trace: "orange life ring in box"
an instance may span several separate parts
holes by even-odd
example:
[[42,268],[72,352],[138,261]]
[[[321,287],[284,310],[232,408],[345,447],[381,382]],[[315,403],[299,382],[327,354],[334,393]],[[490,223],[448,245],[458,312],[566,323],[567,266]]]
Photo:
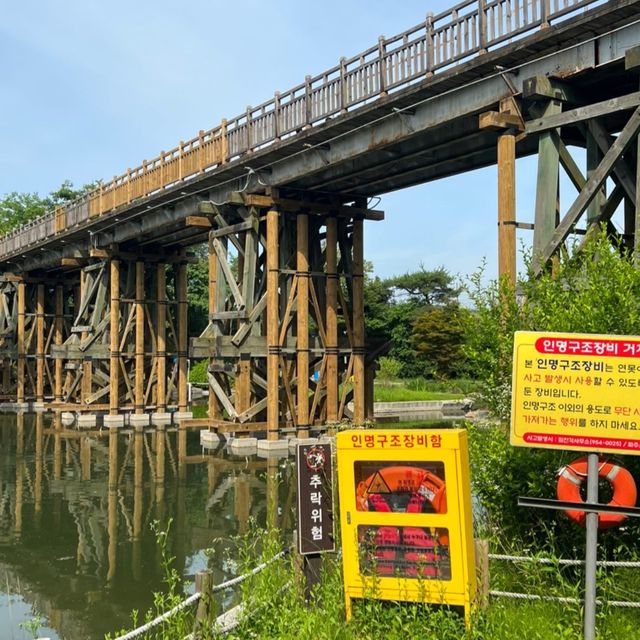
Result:
[[[621,466],[609,461],[601,461],[598,468],[599,478],[608,480],[613,487],[613,497],[608,504],[614,506],[634,507],[636,503],[637,493],[636,485],[632,476],[628,470]],[[581,485],[587,478],[587,457],[578,459],[563,467],[558,471],[557,496],[559,500],[579,503],[583,502],[580,492]],[[621,514],[607,513],[600,513],[598,517],[598,528],[605,529],[615,527],[624,521],[627,516]],[[586,512],[577,510],[566,510],[567,516],[581,526],[585,526]]]
[[[394,466],[384,468],[368,477],[358,484],[356,492],[357,509],[361,511],[393,512],[391,494],[409,494],[404,513],[421,513],[427,501],[437,513],[445,513],[447,509],[445,482],[432,472],[421,468],[406,466]],[[399,563],[403,565],[407,576],[437,577],[436,563],[438,546],[448,546],[448,536],[442,535],[437,538],[426,533],[423,528],[409,527],[379,526],[372,540],[374,546],[378,573],[382,575],[393,575]],[[405,552],[399,555],[398,550]]]

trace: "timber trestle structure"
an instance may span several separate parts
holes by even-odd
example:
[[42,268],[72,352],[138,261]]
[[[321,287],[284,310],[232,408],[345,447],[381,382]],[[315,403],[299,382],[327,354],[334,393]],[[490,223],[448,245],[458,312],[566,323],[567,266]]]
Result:
[[337,422],[347,417],[360,424],[373,413],[371,404],[365,407],[366,394],[364,316],[363,228],[365,219],[380,220],[383,212],[368,210],[365,203],[349,206],[250,195],[223,206],[206,202],[201,205],[202,224],[211,226],[208,236],[209,256],[209,323],[202,335],[192,341],[192,358],[208,358],[209,416],[213,419],[235,423],[238,429],[266,429],[274,439],[284,425],[307,437],[310,426]]
[[[640,0],[466,0],[396,36],[379,39],[375,46],[235,117],[114,178],[87,195],[0,238],[0,397],[4,402],[33,403],[64,410],[108,413],[114,427],[127,412],[142,426],[150,413],[166,423],[168,412],[188,415],[188,363],[206,360],[209,397],[208,417],[189,424],[242,434],[264,430],[272,440],[285,428],[303,437],[312,427],[351,418],[358,425],[371,418],[375,350],[364,336],[364,222],[384,217],[367,205],[375,196],[480,168],[497,166],[498,274],[516,280],[516,231],[533,230],[533,264],[539,273],[573,240],[580,241],[601,225],[640,262]],[[200,336],[187,335],[190,247],[208,245],[208,319]],[[516,159],[534,155],[538,161],[536,191],[529,211],[516,211]],[[439,208],[426,198],[423,214],[456,220],[448,205]],[[563,172],[576,193],[560,193]],[[474,194],[481,214],[482,194]]]
[[203,200],[187,224],[203,233],[208,247],[208,323],[201,336],[187,340],[187,266],[198,259],[182,250],[175,253],[127,248],[90,249],[85,256],[64,260],[64,279],[41,281],[9,274],[0,277],[0,347],[4,400],[39,403],[49,408],[110,414],[187,412],[187,361],[207,360],[209,417],[204,424],[226,431],[266,431],[273,440],[284,427],[306,437],[311,427],[353,418],[359,424],[372,417],[372,373],[365,373],[366,354],[364,328],[364,220],[382,220],[383,212],[368,209],[365,201],[346,204],[238,193],[222,206]]

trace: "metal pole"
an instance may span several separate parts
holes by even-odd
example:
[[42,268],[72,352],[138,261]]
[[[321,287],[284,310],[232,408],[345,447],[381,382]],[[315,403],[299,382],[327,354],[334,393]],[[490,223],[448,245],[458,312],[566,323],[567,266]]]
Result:
[[[596,598],[597,543],[598,527],[598,513],[588,512],[586,516],[586,545],[585,568],[585,596],[584,619],[584,640],[595,640]],[[588,457],[587,480],[587,503],[598,503],[598,473],[599,457],[597,453],[590,453]]]

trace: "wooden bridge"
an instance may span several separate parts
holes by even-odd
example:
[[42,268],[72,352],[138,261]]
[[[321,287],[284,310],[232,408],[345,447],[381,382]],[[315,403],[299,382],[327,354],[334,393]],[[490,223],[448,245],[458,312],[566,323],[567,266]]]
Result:
[[[372,415],[373,360],[364,331],[363,265],[365,220],[382,220],[383,213],[369,208],[370,197],[497,163],[499,272],[514,279],[516,229],[533,229],[536,263],[541,269],[572,235],[604,223],[617,236],[611,217],[619,210],[624,220],[623,241],[635,251],[638,208],[638,132],[640,128],[640,2],[636,0],[468,0],[390,39],[380,38],[373,47],[257,106],[102,184],[86,196],[0,238],[0,392],[5,402],[105,415],[105,424],[120,425],[127,413],[136,424],[167,423],[169,409],[186,418],[188,360],[208,359],[209,418],[202,423],[238,433],[265,429],[272,440],[287,426],[304,437],[314,425],[337,422],[347,416],[360,424]],[[187,336],[188,248],[208,241],[209,287],[208,326],[199,338]],[[515,158],[538,154],[538,183],[533,224],[517,220],[515,208]],[[560,212],[560,168],[578,192],[568,211]]]

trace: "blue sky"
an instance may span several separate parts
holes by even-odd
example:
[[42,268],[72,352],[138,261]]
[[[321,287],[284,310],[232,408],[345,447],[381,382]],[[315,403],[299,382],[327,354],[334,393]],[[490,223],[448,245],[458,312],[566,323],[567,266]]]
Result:
[[[375,44],[379,35],[391,36],[423,21],[428,10],[436,13],[451,6],[451,1],[326,0],[314,3],[289,0],[222,2],[218,0],[133,2],[117,0],[107,3],[88,0],[27,0],[6,4],[0,24],[0,57],[4,85],[0,102],[0,194],[15,191],[35,191],[44,195],[68,178],[78,185],[97,179],[107,179],[216,124],[243,111],[250,104],[256,104],[335,64],[341,56],[350,56]],[[365,251],[376,273],[384,277],[415,270],[422,264],[428,269],[444,266],[453,274],[470,274],[486,256],[488,277],[496,276],[497,249],[496,168],[491,168],[384,196],[378,207],[386,212],[386,221],[367,224]],[[532,220],[535,165],[528,160],[518,163],[518,220]],[[530,232],[519,232],[528,243]]]

